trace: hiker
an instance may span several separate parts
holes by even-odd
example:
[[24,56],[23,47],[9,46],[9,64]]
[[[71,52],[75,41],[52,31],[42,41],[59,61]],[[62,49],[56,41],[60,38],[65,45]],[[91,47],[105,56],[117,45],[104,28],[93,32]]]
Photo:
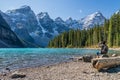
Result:
[[101,49],[101,51],[99,52],[97,52],[97,57],[99,58],[100,55],[107,54],[108,50],[108,46],[106,45],[106,41],[103,41],[98,44],[98,45]]

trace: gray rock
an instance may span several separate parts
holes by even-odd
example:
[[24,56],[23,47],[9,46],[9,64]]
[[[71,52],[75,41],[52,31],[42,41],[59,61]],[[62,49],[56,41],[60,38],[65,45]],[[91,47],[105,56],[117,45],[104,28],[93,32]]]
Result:
[[10,68],[5,68],[6,71],[9,72],[11,71]]
[[2,73],[2,76],[7,76],[7,74],[6,73]]
[[112,54],[112,57],[117,57],[119,55],[115,54]]
[[120,72],[116,73],[119,75],[120,75]]
[[23,74],[13,74],[11,77],[11,79],[20,78],[25,78],[27,76]]
[[83,61],[86,62],[92,62],[90,61],[94,58],[90,55],[87,55],[83,56]]
[[80,56],[81,57],[73,57],[69,59],[71,59],[76,62],[80,61],[84,58]]

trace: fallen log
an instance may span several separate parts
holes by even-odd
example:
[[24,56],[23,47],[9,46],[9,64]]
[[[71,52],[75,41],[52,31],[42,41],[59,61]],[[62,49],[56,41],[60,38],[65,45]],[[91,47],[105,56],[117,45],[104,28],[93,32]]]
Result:
[[98,58],[92,59],[92,63],[93,67],[97,69],[99,71],[104,68],[109,68],[120,65],[120,56],[118,57],[114,57],[104,58],[106,57],[102,58]]

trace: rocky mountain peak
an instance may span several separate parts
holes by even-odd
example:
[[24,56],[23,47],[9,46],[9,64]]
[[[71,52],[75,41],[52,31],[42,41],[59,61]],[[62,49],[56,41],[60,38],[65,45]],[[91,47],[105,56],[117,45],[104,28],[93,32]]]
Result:
[[101,16],[103,14],[99,11],[96,12],[92,14],[96,16]]
[[15,11],[23,13],[25,12],[29,12],[32,11],[30,7],[30,6],[25,5],[23,6],[22,6],[19,8],[15,10]]
[[38,14],[38,17],[41,19],[46,18],[50,18],[49,14],[46,12],[42,12]]
[[63,18],[58,17],[55,19],[55,23],[60,24],[67,24],[61,19]]
[[95,24],[99,24],[100,25],[104,23],[105,19],[105,18],[102,14],[102,13],[98,11],[98,12],[93,13],[89,15],[84,18],[81,19],[80,22],[83,26],[83,29],[87,29],[92,28]]
[[73,20],[72,17],[70,17],[66,20],[71,20],[72,21]]
[[101,12],[97,12],[93,13],[89,15],[82,19],[85,20],[91,20],[97,17],[99,18],[102,17],[103,19],[103,16]]
[[54,20],[56,21],[65,22],[61,19],[63,18],[58,17]]
[[73,21],[73,20],[70,16],[65,22],[68,24],[72,23]]
[[21,13],[25,14],[23,13],[33,12],[30,7],[31,6],[23,5],[25,6],[21,6],[21,7],[17,9],[9,10],[5,13],[10,14],[12,14],[13,12],[13,14],[17,12],[17,13]]
[[30,6],[24,5],[19,8],[22,9],[31,10]]

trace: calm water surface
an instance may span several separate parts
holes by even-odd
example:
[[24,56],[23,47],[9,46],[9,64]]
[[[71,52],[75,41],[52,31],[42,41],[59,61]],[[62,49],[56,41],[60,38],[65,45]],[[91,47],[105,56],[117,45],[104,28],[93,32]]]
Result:
[[[30,67],[35,67],[39,66],[48,65],[64,62],[69,61],[72,56],[75,56],[89,54],[94,54],[98,51],[100,50],[86,49],[73,49],[69,48],[71,49],[67,48],[68,49],[61,48],[57,49],[59,48],[54,49],[44,48],[3,48],[5,49],[1,48],[0,51],[0,71],[4,69],[6,67],[10,68],[11,69],[16,69]],[[109,51],[109,53],[119,53],[119,50],[118,52],[116,51]]]

